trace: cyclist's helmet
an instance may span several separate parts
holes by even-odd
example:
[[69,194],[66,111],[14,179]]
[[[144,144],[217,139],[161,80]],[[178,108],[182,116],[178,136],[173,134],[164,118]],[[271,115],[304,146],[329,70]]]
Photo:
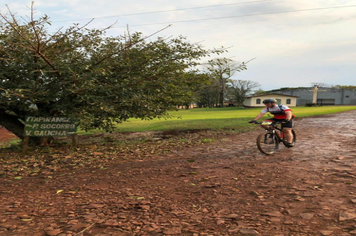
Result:
[[276,99],[272,98],[267,99],[263,100],[264,105],[265,104],[270,103],[277,103]]

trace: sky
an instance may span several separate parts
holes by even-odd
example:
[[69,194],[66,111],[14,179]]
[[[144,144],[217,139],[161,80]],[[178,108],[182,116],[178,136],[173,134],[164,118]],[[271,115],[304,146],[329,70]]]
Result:
[[[284,87],[310,87],[316,83],[328,86],[343,85],[356,85],[356,0],[178,0],[71,0],[34,0],[35,17],[40,17],[46,14],[50,17],[54,30],[62,27],[66,28],[75,23],[83,25],[91,21],[88,27],[99,29],[112,25],[111,29],[106,32],[108,36],[118,36],[130,32],[141,32],[146,36],[156,33],[153,37],[173,37],[184,36],[192,43],[198,43],[209,49],[224,47],[229,51],[217,57],[230,58],[238,63],[247,62],[247,70],[235,74],[231,79],[240,80],[250,80],[260,84],[259,89],[266,90],[278,89]],[[26,18],[30,16],[31,1],[25,0],[0,0],[0,12],[5,15],[8,11],[7,7],[17,16]]]

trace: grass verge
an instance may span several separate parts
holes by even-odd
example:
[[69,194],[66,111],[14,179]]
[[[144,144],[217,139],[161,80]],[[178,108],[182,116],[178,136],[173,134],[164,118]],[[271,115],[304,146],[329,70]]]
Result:
[[[255,117],[261,110],[261,108],[253,108],[249,109],[241,108],[195,108],[197,109],[181,110],[170,113],[171,118],[163,119],[144,120],[132,119],[127,122],[118,125],[118,132],[133,132],[154,131],[177,130],[212,129],[210,130],[231,129],[241,131],[248,130],[250,125],[247,122]],[[298,117],[305,117],[329,114],[337,113],[352,110],[356,110],[356,106],[325,106],[323,107],[296,107],[292,108],[294,114]],[[264,118],[268,117],[266,114]]]

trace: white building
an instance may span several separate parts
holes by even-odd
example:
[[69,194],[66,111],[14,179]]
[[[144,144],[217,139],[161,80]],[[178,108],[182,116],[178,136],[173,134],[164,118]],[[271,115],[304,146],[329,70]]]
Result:
[[256,95],[246,97],[244,103],[242,104],[246,107],[264,107],[263,100],[270,98],[273,98],[277,100],[277,104],[287,105],[287,106],[291,107],[295,107],[297,104],[297,96],[287,95],[283,94],[271,93],[270,94]]

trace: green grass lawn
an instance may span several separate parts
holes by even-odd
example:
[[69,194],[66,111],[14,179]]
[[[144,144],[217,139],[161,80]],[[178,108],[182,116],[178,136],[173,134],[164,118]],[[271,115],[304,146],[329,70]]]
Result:
[[[171,118],[165,119],[141,120],[135,119],[131,119],[127,122],[118,125],[118,131],[123,132],[134,131],[132,132],[149,131],[180,130],[203,129],[211,129],[215,130],[222,129],[233,129],[242,131],[248,129],[252,126],[246,122],[254,118],[261,110],[261,108],[253,108],[249,109],[245,108],[194,108],[196,109],[181,110],[170,113]],[[298,117],[305,117],[326,114],[336,113],[351,110],[356,110],[356,106],[325,106],[323,107],[296,107],[292,108],[294,114]],[[265,119],[269,116],[265,115]]]

